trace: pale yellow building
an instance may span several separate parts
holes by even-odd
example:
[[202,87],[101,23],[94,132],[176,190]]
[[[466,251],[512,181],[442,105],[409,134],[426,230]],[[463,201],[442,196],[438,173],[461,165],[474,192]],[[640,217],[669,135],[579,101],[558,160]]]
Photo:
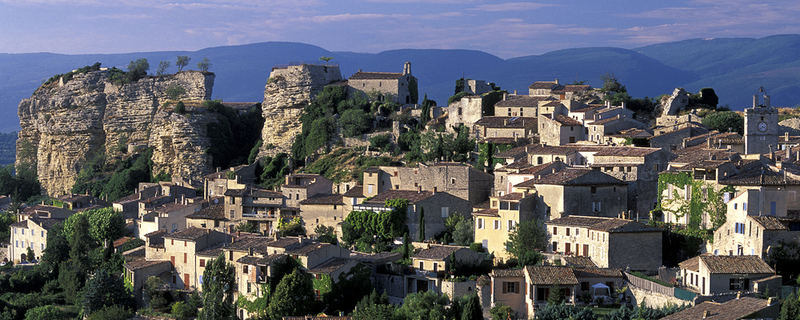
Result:
[[506,250],[506,243],[509,239],[509,235],[520,222],[532,220],[534,217],[535,197],[527,193],[519,192],[515,192],[500,196],[491,196],[489,203],[489,208],[477,208],[473,210],[474,226],[474,234],[475,242],[480,243],[490,253],[494,254],[495,259],[499,261],[503,261],[511,257]]

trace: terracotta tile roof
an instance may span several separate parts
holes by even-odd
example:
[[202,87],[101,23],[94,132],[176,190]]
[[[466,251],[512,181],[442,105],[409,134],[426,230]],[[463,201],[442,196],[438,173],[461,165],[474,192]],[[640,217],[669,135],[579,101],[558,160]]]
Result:
[[476,209],[473,209],[473,215],[476,216],[482,216],[499,217],[498,209],[484,208],[480,208]]
[[416,254],[412,256],[412,258],[421,259],[439,260],[443,260],[449,257],[451,253],[454,253],[460,250],[471,250],[465,247],[456,246],[434,245],[429,246],[431,247],[422,250]]
[[497,198],[500,200],[518,201],[526,197],[526,194],[524,194],[520,192],[513,192],[499,197]]
[[215,257],[217,257],[224,252],[225,244],[219,244],[202,250],[197,252],[196,255],[200,256],[217,258]]
[[327,243],[314,242],[308,241],[304,242],[298,247],[293,248],[287,251],[288,254],[296,255],[305,256],[309,255],[317,251],[334,245]]
[[742,297],[742,298],[731,300],[724,303],[719,303],[711,301],[707,301],[665,317],[661,320],[694,320],[698,319],[713,320],[736,320],[745,318],[766,308],[770,307],[768,300],[751,297]]
[[286,254],[273,254],[265,257],[251,256],[250,255],[244,256],[238,259],[237,262],[244,264],[260,266],[267,266],[282,259],[288,258]]
[[344,205],[343,199],[343,195],[339,194],[317,194],[300,202],[301,205]]
[[521,269],[493,269],[491,273],[492,277],[523,277],[523,270]]
[[577,285],[578,281],[574,274],[573,269],[568,267],[535,265],[536,266],[526,266],[525,269],[531,279],[531,284],[536,285]]
[[136,260],[129,261],[125,263],[125,267],[129,270],[133,271],[147,268],[161,265],[163,264],[170,265],[170,261],[152,261],[154,260],[149,261],[142,259]]
[[562,162],[558,161],[556,162],[551,162],[539,165],[534,166],[530,166],[526,168],[518,170],[520,174],[547,174],[562,170],[566,168],[566,165]]
[[330,274],[339,270],[343,268],[353,260],[345,258],[334,257],[310,269],[309,268],[309,272],[313,274]]
[[549,97],[541,97],[519,96],[509,96],[506,100],[500,101],[494,105],[497,107],[503,107],[507,108],[522,107],[538,107],[540,101],[553,100]]
[[342,195],[346,197],[360,198],[364,198],[363,191],[363,186],[359,185],[355,186],[354,186]]
[[402,73],[380,72],[367,72],[359,71],[352,75],[348,80],[394,80],[398,79],[404,75]]
[[580,216],[573,215],[551,220],[545,223],[548,225],[568,226],[577,227],[583,227],[594,230],[613,233],[649,232],[661,232],[661,229],[655,228],[636,221],[618,218],[599,217],[587,216]]
[[578,152],[576,148],[564,146],[553,146],[537,144],[532,144],[525,147],[527,147],[524,151],[528,154],[546,154],[563,155],[567,155],[572,154]]
[[195,227],[190,227],[170,234],[166,234],[163,236],[164,238],[185,240],[194,241],[198,240],[202,237],[211,233],[218,233],[220,232],[208,229],[204,229]]
[[800,231],[800,220],[793,218],[780,218],[772,216],[747,216],[755,221],[759,224],[766,230],[783,230]]
[[225,217],[224,210],[224,205],[220,204],[215,205],[210,206],[188,215],[186,218],[191,219],[207,219],[224,221],[229,220]]
[[564,261],[566,266],[573,267],[592,268],[596,268],[597,266],[589,257],[583,256],[565,256],[562,258]]
[[535,82],[529,86],[529,89],[549,89],[554,90],[562,87],[560,85],[554,81],[537,81]]
[[413,203],[419,202],[434,196],[434,193],[430,191],[401,190],[392,189],[394,190],[387,190],[382,192],[368,200],[363,201],[366,203],[379,204],[383,204],[386,200],[397,199],[406,199]]
[[539,177],[522,182],[513,186],[523,188],[533,188],[536,184],[555,185],[587,186],[602,185],[626,185],[627,183],[602,172],[596,170],[588,169],[568,168],[563,170],[543,175]]
[[241,197],[248,196],[262,198],[281,198],[285,197],[282,193],[275,191],[264,189],[247,187],[243,189],[229,189],[223,194],[226,196],[230,196]]
[[524,128],[527,126],[537,126],[537,118],[531,117],[518,117],[496,116],[489,117],[483,117],[474,124],[490,128]]
[[695,271],[699,271],[699,264],[703,263],[707,268],[711,274],[774,274],[774,270],[765,262],[757,256],[752,255],[740,256],[716,256],[707,254],[694,257],[679,263],[680,268]]
[[[267,249],[268,243],[274,239],[266,236],[244,235],[236,239],[231,243],[225,245],[225,250],[244,251],[248,251],[252,248],[256,252],[262,254],[267,254]],[[293,239],[295,244],[299,242],[295,239]],[[288,242],[289,238],[286,238]]]
[[760,161],[754,161],[742,166],[739,172],[724,179],[720,179],[720,184],[739,186],[772,186],[795,185],[800,185],[800,181],[792,178],[784,174],[783,172],[775,171],[768,165]]
[[585,268],[577,268],[573,269],[575,276],[580,279],[585,278],[622,278],[623,276],[622,271],[619,269],[607,268],[587,267]]
[[660,148],[634,147],[621,147],[606,147],[599,150],[593,156],[634,156],[639,157],[644,156],[661,151]]
[[591,86],[589,85],[565,85],[564,87],[564,91],[567,92],[574,92],[587,91],[591,89]]
[[[562,115],[558,114],[560,115],[556,115],[551,119],[565,126],[582,126],[581,122],[575,119]],[[548,116],[544,116],[542,117],[546,117]]]
[[620,137],[633,138],[649,138],[653,136],[651,133],[645,130],[636,128],[632,128],[630,129],[622,130],[616,134],[610,136]]
[[504,151],[498,153],[494,155],[494,157],[501,158],[510,158],[517,159],[524,158],[526,154],[527,156],[527,152],[526,150],[527,146],[520,146],[522,147],[517,147]]

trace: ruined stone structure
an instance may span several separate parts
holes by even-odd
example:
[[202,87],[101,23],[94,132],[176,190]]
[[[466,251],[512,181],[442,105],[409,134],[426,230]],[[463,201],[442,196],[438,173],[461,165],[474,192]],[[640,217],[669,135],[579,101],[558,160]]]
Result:
[[348,80],[349,94],[357,93],[363,94],[374,100],[394,102],[400,104],[416,104],[418,99],[417,79],[412,75],[410,62],[404,62],[403,73],[379,72],[364,72],[360,70],[351,76]]
[[265,88],[262,110],[265,121],[262,133],[262,145],[259,156],[273,155],[282,152],[289,152],[296,136],[301,132],[302,128],[300,117],[305,106],[327,85],[342,80],[340,70],[338,66],[302,64],[273,68]]
[[677,115],[678,111],[688,106],[689,100],[689,94],[682,88],[675,88],[673,92],[670,96],[666,96],[661,99],[660,103],[662,107],[662,116],[673,115]]
[[446,129],[457,128],[461,125],[463,125],[472,130],[476,122],[482,118],[483,98],[479,95],[469,95],[463,97],[457,101],[450,103],[447,107]]
[[190,179],[195,179],[211,170],[211,158],[205,151],[211,145],[206,133],[207,124],[216,120],[216,116],[202,108],[191,108],[191,117],[174,113],[172,105],[164,104],[169,100],[167,92],[171,89],[182,88],[184,93],[172,97],[186,101],[208,100],[211,96],[215,74],[192,71],[187,71],[172,75],[144,78],[130,84],[116,84],[111,81],[111,72],[103,70],[76,74],[69,80],[48,83],[37,89],[31,97],[20,102],[18,110],[21,128],[17,145],[17,161],[32,161],[37,164],[39,181],[48,194],[55,196],[69,193],[81,168],[92,156],[105,152],[107,162],[122,157],[130,145],[153,146],[154,171]]

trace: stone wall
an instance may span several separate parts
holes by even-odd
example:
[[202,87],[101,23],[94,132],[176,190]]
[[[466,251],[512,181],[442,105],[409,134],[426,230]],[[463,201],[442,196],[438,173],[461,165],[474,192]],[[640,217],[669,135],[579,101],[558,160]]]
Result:
[[482,96],[466,96],[448,105],[447,109],[446,130],[449,130],[462,124],[472,131],[476,122],[482,118]]
[[628,288],[633,298],[631,302],[632,305],[640,305],[643,303],[648,307],[655,308],[659,308],[678,305],[690,304],[690,302],[679,299],[673,296],[669,296],[651,291],[645,290],[629,284]]
[[265,121],[262,136],[263,143],[260,152],[260,156],[272,155],[282,152],[289,152],[296,136],[301,133],[302,127],[300,120],[304,107],[310,103],[315,95],[319,93],[326,85],[342,80],[339,66],[312,65],[304,64],[277,68],[273,68],[265,87],[262,110]]
[[36,162],[40,182],[47,193],[54,196],[69,193],[81,168],[91,156],[104,152],[108,162],[122,156],[128,145],[152,145],[159,139],[152,135],[157,128],[157,136],[171,138],[160,140],[162,147],[156,146],[153,156],[154,164],[157,170],[176,176],[185,174],[184,178],[195,179],[210,168],[210,157],[204,152],[209,145],[205,132],[205,124],[217,118],[203,110],[199,110],[189,118],[172,114],[172,107],[162,106],[168,101],[167,92],[169,88],[182,87],[185,92],[176,98],[184,100],[205,100],[211,97],[214,74],[191,71],[186,71],[173,75],[144,78],[129,84],[116,84],[110,81],[110,71],[96,71],[76,75],[65,83],[61,81],[43,85],[29,98],[21,101],[18,108],[21,128],[17,145],[17,160],[31,160]]

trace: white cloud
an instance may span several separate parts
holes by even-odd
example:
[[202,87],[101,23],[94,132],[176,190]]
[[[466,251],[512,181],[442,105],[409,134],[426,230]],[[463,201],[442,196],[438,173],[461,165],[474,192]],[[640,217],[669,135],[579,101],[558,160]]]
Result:
[[485,4],[479,5],[470,9],[486,12],[496,12],[519,11],[527,11],[534,10],[546,7],[552,7],[557,5],[551,4],[540,3],[534,2],[505,2],[507,3]]

